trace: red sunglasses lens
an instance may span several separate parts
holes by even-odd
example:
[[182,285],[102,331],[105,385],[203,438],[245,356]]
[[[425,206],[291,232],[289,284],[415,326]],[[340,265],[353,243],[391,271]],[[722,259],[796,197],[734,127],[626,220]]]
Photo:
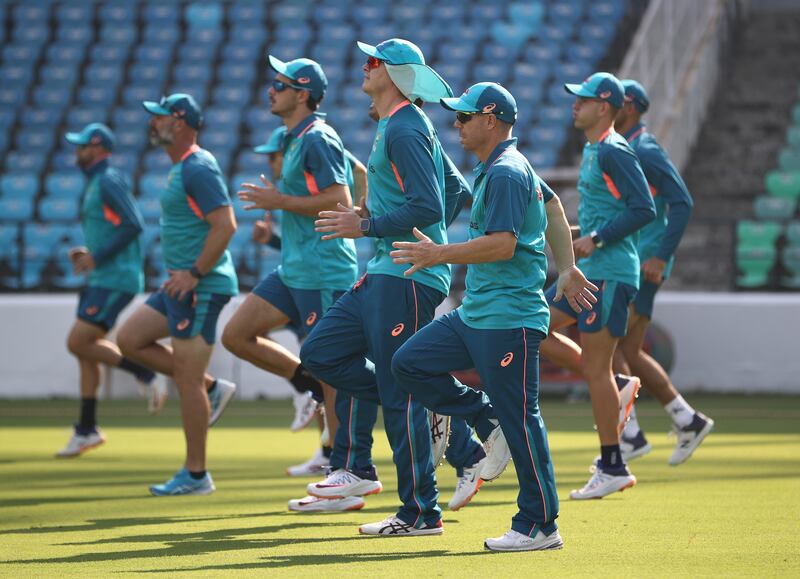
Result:
[[379,67],[382,61],[375,57],[371,56],[369,56],[367,60],[367,67],[370,69],[375,69]]

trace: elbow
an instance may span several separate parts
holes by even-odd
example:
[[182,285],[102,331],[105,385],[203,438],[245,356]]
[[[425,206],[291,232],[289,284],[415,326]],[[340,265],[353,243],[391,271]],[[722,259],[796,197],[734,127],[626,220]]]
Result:
[[434,224],[441,222],[444,218],[444,211],[440,208],[425,208],[419,215],[421,227],[417,226],[418,228],[427,227]]

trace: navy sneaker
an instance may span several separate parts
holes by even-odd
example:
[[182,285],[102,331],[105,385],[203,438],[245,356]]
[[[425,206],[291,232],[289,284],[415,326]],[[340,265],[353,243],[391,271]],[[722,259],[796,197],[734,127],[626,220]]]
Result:
[[631,460],[641,457],[651,452],[652,447],[644,435],[643,431],[639,430],[637,434],[633,437],[626,437],[624,433],[620,436],[620,447],[623,461],[627,463]]
[[676,466],[688,460],[705,438],[713,429],[714,425],[714,421],[701,413],[696,411],[692,423],[687,426],[682,428],[674,427],[673,431],[677,436],[677,443],[675,449],[668,462],[671,466]]

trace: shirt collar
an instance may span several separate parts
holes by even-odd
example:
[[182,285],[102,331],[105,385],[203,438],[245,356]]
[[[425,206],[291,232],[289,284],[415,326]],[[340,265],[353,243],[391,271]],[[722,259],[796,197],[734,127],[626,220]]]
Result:
[[297,138],[305,131],[309,128],[311,124],[318,121],[325,122],[326,114],[319,112],[313,112],[301,121],[290,131],[287,133],[293,138]]
[[646,127],[644,123],[638,123],[621,135],[629,142],[633,139],[638,136],[643,132],[644,132]]
[[95,162],[91,165],[83,169],[84,173],[90,178],[94,176],[99,173],[104,172],[108,168],[109,164],[108,155]]
[[479,163],[472,171],[477,175],[484,173],[496,162],[503,153],[510,148],[516,148],[517,142],[517,138],[511,138],[498,144],[489,156],[485,163]]

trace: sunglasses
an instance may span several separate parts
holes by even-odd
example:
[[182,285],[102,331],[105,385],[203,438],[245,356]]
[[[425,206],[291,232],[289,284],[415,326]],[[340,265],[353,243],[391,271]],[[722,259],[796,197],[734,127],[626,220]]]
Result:
[[276,79],[271,82],[272,88],[277,92],[281,92],[287,89],[287,88],[291,88],[297,90],[306,90],[306,88],[301,86],[295,85],[290,83],[286,83],[282,81]]
[[487,114],[492,114],[494,113],[471,112],[456,112],[456,120],[462,125],[467,123],[477,116]]
[[379,68],[383,61],[373,56],[369,56],[366,62],[367,69],[372,70]]

